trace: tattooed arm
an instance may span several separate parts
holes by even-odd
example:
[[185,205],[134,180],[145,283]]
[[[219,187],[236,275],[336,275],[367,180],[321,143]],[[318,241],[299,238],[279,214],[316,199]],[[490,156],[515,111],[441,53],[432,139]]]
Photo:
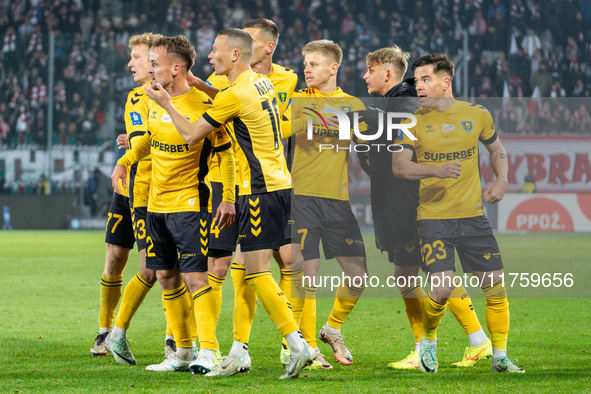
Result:
[[502,200],[503,199],[508,182],[507,176],[508,172],[508,161],[506,152],[499,139],[497,138],[493,143],[484,146],[489,150],[491,166],[497,178],[497,179],[492,185],[487,188],[483,194],[484,200],[489,203],[494,204]]

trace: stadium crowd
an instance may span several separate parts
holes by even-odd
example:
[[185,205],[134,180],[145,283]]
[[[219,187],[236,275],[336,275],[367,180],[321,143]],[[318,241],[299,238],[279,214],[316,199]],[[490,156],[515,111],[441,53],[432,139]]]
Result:
[[[127,40],[132,34],[155,30],[164,34],[185,34],[196,46],[199,61],[193,70],[196,75],[207,77],[212,70],[206,60],[217,31],[223,28],[242,25],[245,21],[258,17],[268,17],[277,22],[282,38],[275,54],[275,61],[303,75],[301,47],[310,40],[329,38],[340,44],[345,54],[338,83],[345,91],[362,96],[366,91],[362,76],[366,72],[365,57],[370,50],[395,44],[411,52],[411,60],[430,52],[445,52],[457,60],[461,54],[464,31],[469,35],[469,93],[475,97],[530,97],[537,85],[541,97],[587,97],[591,95],[590,38],[591,0],[436,0],[408,1],[296,0],[286,7],[277,0],[234,1],[191,0],[124,2],[93,0],[5,0],[0,3],[0,87],[0,143],[9,146],[26,143],[46,144],[47,102],[50,93],[54,98],[54,144],[92,144],[98,143],[97,129],[111,118],[120,133],[125,93],[134,85],[126,66],[128,57]],[[521,132],[571,131],[582,132],[589,123],[589,115],[578,101],[561,106],[552,101],[540,107],[536,118],[517,122],[520,104],[516,101],[502,110],[501,121],[510,126],[513,118]],[[55,90],[48,93],[48,31],[55,31]],[[457,96],[462,93],[460,64],[455,85]],[[535,127],[549,120],[557,127]],[[108,130],[108,138],[114,138],[113,131]]]

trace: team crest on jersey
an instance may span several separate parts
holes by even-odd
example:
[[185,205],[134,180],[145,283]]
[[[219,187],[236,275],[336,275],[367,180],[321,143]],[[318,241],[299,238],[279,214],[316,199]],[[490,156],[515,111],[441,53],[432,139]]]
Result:
[[166,113],[165,113],[162,115],[161,122],[166,123],[170,123],[171,121],[171,117]]
[[156,119],[156,117],[157,111],[155,110],[153,110],[151,115],[150,118],[152,119]]
[[471,132],[473,128],[473,121],[462,121],[461,124],[462,128],[467,132]]
[[287,100],[287,92],[283,91],[279,91],[277,94],[277,96],[281,104],[285,104],[285,103]]
[[434,131],[433,127],[435,126],[431,125],[426,125],[426,129],[425,132],[432,132]]
[[455,125],[451,124],[443,124],[445,123],[441,124],[441,130],[442,132],[446,132],[455,130]]
[[351,112],[352,112],[352,106],[344,105],[342,106],[340,106],[341,111],[346,113]]
[[130,116],[133,127],[134,126],[142,125],[143,124],[141,116],[136,112],[130,112]]

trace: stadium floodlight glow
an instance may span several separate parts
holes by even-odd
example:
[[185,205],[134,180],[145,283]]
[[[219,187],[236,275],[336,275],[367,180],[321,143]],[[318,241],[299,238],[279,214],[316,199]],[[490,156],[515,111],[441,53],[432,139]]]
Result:
[[[401,130],[409,139],[417,141],[417,138],[408,130],[417,124],[417,119],[415,115],[411,113],[397,112],[380,112],[378,115],[378,128],[375,134],[371,135],[362,134],[359,130],[359,112],[353,112],[353,130],[356,137],[362,140],[368,141],[372,141],[380,138],[384,131],[384,115],[386,115],[386,126],[387,140],[394,141],[398,135],[397,132],[393,138],[393,130]],[[320,112],[308,107],[303,107],[312,113],[304,113],[310,116],[307,121],[307,139],[312,141],[314,132],[313,121],[314,119],[319,125],[323,125],[328,130],[328,125],[325,119],[321,114],[332,114],[336,116],[339,122],[339,131],[338,135],[340,140],[349,140],[351,137],[351,126],[349,118],[344,111],[329,107],[320,110]],[[398,123],[393,123],[393,119],[411,119],[411,122],[402,124]]]

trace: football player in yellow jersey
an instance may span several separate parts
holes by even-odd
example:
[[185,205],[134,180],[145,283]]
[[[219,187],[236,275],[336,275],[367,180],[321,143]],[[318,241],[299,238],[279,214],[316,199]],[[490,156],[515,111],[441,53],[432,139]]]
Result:
[[[319,243],[322,239],[325,257],[329,259],[336,258],[346,276],[350,278],[363,278],[367,273],[364,244],[358,223],[349,205],[348,182],[348,149],[341,144],[350,144],[349,140],[339,140],[339,129],[317,124],[314,128],[312,141],[306,136],[304,111],[308,108],[292,104],[281,127],[285,137],[295,134],[292,170],[294,189],[293,214],[297,231],[301,236],[300,246],[304,259],[304,278],[317,278],[320,260]],[[292,100],[299,98],[311,98],[309,105],[317,109],[328,108],[338,108],[342,111],[359,111],[365,108],[361,101],[343,92],[337,85],[337,74],[342,58],[342,51],[338,44],[328,40],[309,42],[303,49],[306,83],[308,88],[293,94]],[[357,302],[364,289],[362,281],[345,280],[338,289],[335,296],[335,302],[327,323],[320,329],[319,338],[330,345],[337,361],[345,365],[351,365],[353,360],[340,332],[341,326]],[[316,311],[315,294],[317,281],[304,281],[306,296],[300,327],[305,339],[315,349],[320,368],[328,369],[332,368],[320,352],[315,340],[316,328]],[[340,150],[320,150],[319,146],[340,146]]]
[[[250,62],[253,51],[253,41],[248,33],[239,29],[225,29],[218,33],[209,57],[217,73],[227,76],[232,85],[216,94],[212,106],[200,119],[193,123],[181,116],[165,91],[149,91],[150,98],[166,109],[180,134],[187,143],[192,144],[201,140],[218,127],[233,122],[233,132],[240,147],[236,152],[240,173],[238,222],[240,243],[246,271],[245,278],[263,304],[271,319],[290,346],[290,356],[282,379],[296,378],[305,366],[311,364],[315,358],[314,350],[305,342],[298,329],[287,299],[271,275],[270,266],[274,248],[280,248],[285,242],[285,229],[290,217],[290,203],[291,179],[283,153],[280,125],[274,87],[266,77],[251,71]],[[226,376],[250,370],[250,358],[245,348],[235,342],[227,358],[207,376]]]
[[[506,351],[509,323],[509,304],[502,279],[503,265],[497,242],[487,218],[483,215],[482,200],[495,204],[503,198],[507,184],[508,163],[505,151],[496,133],[491,115],[484,107],[453,99],[451,82],[454,72],[454,63],[443,54],[430,54],[417,59],[413,64],[416,88],[422,107],[414,113],[418,123],[409,130],[416,140],[405,134],[402,144],[405,149],[392,155],[392,168],[395,176],[413,180],[420,179],[418,223],[423,261],[430,276],[430,289],[424,303],[423,328],[419,365],[421,371],[434,373],[439,369],[436,354],[437,330],[453,288],[455,265],[454,248],[458,253],[464,272],[470,272],[477,278],[486,297],[486,320],[493,348],[492,372],[526,372],[508,359]],[[481,194],[478,154],[478,141],[482,142],[489,152],[497,180]]]
[[[423,333],[423,300],[425,296],[423,288],[412,280],[417,277],[422,263],[417,226],[417,214],[419,180],[411,181],[395,177],[391,171],[392,155],[388,150],[374,150],[359,155],[360,162],[365,162],[364,170],[371,178],[371,204],[377,248],[388,253],[388,258],[394,265],[393,277],[397,279],[397,283],[404,283],[409,285],[399,287],[406,308],[406,312],[415,338],[415,349],[403,360],[387,364],[392,369],[418,369],[420,343]],[[370,95],[389,98],[380,109],[389,112],[413,112],[420,107],[413,79],[402,81],[407,69],[409,55],[396,46],[379,49],[367,55],[366,60],[368,70],[364,76]],[[450,298],[448,306],[468,335],[470,346],[466,349],[464,359],[452,365],[464,367],[472,366],[480,360],[492,356],[491,344],[483,330],[473,309],[471,300],[463,286],[458,286]],[[375,143],[389,143],[385,134]],[[365,120],[373,125],[366,114]],[[375,131],[371,127],[370,134]]]
[[[120,194],[113,192],[113,201],[109,210],[106,233],[107,254],[101,282],[99,320],[100,331],[90,354],[103,356],[107,354],[106,337],[112,330],[115,311],[121,297],[122,273],[134,243],[134,228],[138,228],[137,243],[141,265],[140,271],[136,276],[139,286],[147,292],[156,281],[155,272],[145,269],[145,232],[141,229],[145,228],[145,208],[147,204],[147,192],[149,187],[150,165],[149,161],[139,163],[131,169],[129,188],[124,188]],[[125,108],[126,141],[144,133],[147,119],[147,97],[140,86],[129,93]],[[145,85],[150,79],[148,72],[148,50],[151,42],[159,36],[150,33],[132,36],[129,40],[129,47],[131,51],[131,58],[128,64],[135,81]],[[115,358],[119,363],[137,365],[131,353],[124,352],[123,358]],[[126,322],[119,325],[126,329],[130,326]],[[130,208],[135,208],[136,211],[132,219]],[[127,348],[127,342],[122,340],[121,345]]]
[[[231,272],[234,286],[233,335],[234,340],[247,346],[256,308],[256,295],[245,280],[245,269],[239,246],[236,246],[237,235],[236,223],[223,231],[212,229],[210,251],[210,281],[219,287],[219,307],[221,307],[221,288],[232,259],[232,251],[236,250]],[[254,44],[254,51],[249,64],[254,71],[267,76],[273,85],[276,93],[279,118],[283,116],[297,83],[297,74],[292,70],[272,63],[272,58],[279,36],[278,28],[270,19],[255,19],[244,24],[244,30],[250,34]],[[298,292],[298,287],[292,285],[301,279],[302,269],[292,270],[291,264],[292,258],[299,260],[293,265],[302,267],[302,258],[298,248],[293,248],[297,253],[292,257],[291,229],[288,225],[286,231],[287,237],[284,245],[272,253],[280,268],[280,277],[279,286],[290,302],[295,320],[299,322],[303,307],[304,299]],[[214,72],[208,79],[206,83],[218,89],[223,89],[231,85],[226,75],[218,75]],[[212,164],[211,178],[213,191],[214,208],[215,210],[216,191],[220,190],[221,181],[216,173],[216,161],[214,157]],[[285,339],[280,355],[283,365],[287,362],[289,352]],[[230,123],[225,127],[232,128]],[[240,149],[235,144],[234,149]]]
[[[157,271],[157,276],[163,290],[166,310],[178,349],[162,363],[148,366],[150,371],[181,371],[189,368],[195,373],[206,373],[214,368],[215,316],[215,297],[207,278],[207,256],[211,218],[211,191],[206,177],[213,152],[219,155],[224,184],[223,201],[217,209],[216,220],[222,229],[234,220],[234,202],[235,170],[230,138],[224,130],[218,129],[199,142],[186,143],[176,130],[167,111],[151,101],[148,120],[148,134],[143,135],[119,161],[112,175],[113,184],[117,185],[119,179],[125,178],[125,166],[129,166],[151,153],[152,160],[152,175],[146,223],[147,243],[147,267]],[[194,48],[184,36],[161,37],[152,44],[149,57],[152,82],[169,95],[177,107],[189,120],[196,121],[209,107],[211,102],[205,94],[189,86],[185,77],[196,56]],[[201,350],[197,359],[193,360],[189,320],[191,303],[194,309]],[[187,296],[187,287],[193,298],[193,303]],[[144,91],[153,89],[145,86]]]

